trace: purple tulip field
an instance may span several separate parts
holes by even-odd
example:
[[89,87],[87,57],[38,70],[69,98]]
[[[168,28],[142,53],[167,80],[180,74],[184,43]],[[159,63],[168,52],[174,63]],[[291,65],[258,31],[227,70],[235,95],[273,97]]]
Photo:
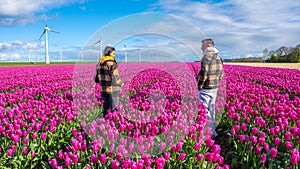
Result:
[[196,75],[200,67],[200,63],[120,63],[119,68],[120,77],[124,83],[119,95],[120,103],[117,111],[109,112],[105,119],[102,114],[102,102],[100,98],[100,88],[93,80],[93,75],[96,64],[59,65],[0,67],[0,168],[75,168],[140,169],[146,168],[167,169],[209,169],[214,168],[219,169],[240,168],[293,169],[300,168],[299,162],[300,158],[299,150],[300,138],[300,70],[229,65],[224,65],[225,76],[221,83],[216,104],[218,131],[222,141],[211,138],[212,134],[206,120],[206,113],[204,105],[198,101]]

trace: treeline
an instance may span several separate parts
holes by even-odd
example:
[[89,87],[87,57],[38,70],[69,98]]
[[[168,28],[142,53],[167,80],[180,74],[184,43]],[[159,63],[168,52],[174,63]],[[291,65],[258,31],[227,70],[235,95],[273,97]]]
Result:
[[262,60],[266,62],[283,62],[296,63],[300,63],[300,44],[296,45],[296,47],[290,47],[282,46],[276,50],[267,51],[269,50],[267,48],[263,50],[263,58]]
[[262,57],[248,57],[246,58],[238,58],[232,59],[232,62],[261,62],[262,61]]

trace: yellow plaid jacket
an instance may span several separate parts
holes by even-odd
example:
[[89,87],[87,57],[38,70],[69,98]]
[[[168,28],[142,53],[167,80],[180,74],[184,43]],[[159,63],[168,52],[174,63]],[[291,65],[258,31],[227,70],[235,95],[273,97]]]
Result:
[[99,78],[100,84],[99,82],[101,89],[101,93],[107,93],[112,94],[110,93],[116,92],[121,90],[121,86],[123,86],[123,83],[119,77],[117,62],[114,60],[106,60],[106,61],[102,63],[98,62],[97,66],[96,66],[98,78]]
[[201,90],[202,88],[205,89],[214,89],[219,87],[220,80],[222,79],[223,75],[223,62],[219,55],[217,54],[206,54],[208,55],[204,55],[201,61],[201,67],[199,72],[197,76],[198,85],[198,89]]

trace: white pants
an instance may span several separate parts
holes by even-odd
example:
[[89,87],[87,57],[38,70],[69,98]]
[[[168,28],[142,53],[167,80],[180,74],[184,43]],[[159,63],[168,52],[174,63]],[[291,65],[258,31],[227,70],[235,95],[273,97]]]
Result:
[[206,106],[207,120],[211,121],[210,122],[209,126],[211,129],[214,137],[218,135],[216,131],[215,130],[215,103],[216,101],[218,88],[215,89],[201,89],[198,93],[198,97],[200,102],[201,102]]

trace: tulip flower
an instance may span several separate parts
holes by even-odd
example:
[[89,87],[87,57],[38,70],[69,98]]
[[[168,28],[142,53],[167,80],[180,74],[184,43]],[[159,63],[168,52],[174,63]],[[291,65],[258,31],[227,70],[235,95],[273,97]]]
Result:
[[200,153],[200,154],[197,155],[197,160],[200,161],[203,159],[204,155]]
[[52,158],[54,159],[49,160],[49,163],[51,167],[56,168],[58,167],[58,164],[56,158]]
[[290,163],[293,165],[299,164],[297,163],[300,161],[299,150],[297,149],[293,149],[292,152],[290,160]]
[[275,148],[271,148],[270,152],[270,156],[273,158],[276,158],[277,154],[277,149]]
[[274,142],[275,146],[279,146],[281,141],[282,140],[278,137],[277,136],[274,140]]
[[7,155],[10,157],[12,157],[14,152],[12,149],[8,149],[7,151]]
[[287,131],[287,133],[286,131],[284,136],[287,141],[290,141],[292,136],[291,132]]
[[103,164],[105,164],[107,161],[106,154],[101,154],[99,158],[100,158],[100,162]]
[[71,166],[71,159],[67,157],[65,160],[65,164],[67,167]]
[[93,163],[97,163],[98,162],[98,158],[97,155],[93,154],[92,154],[90,158],[90,161]]
[[25,155],[29,154],[28,153],[28,148],[27,147],[23,147],[23,150],[22,150]]
[[181,153],[178,158],[178,160],[183,161],[185,159],[186,155],[185,153]]
[[289,141],[287,141],[286,144],[286,148],[287,150],[291,150],[293,147],[293,143]]
[[164,154],[163,155],[166,160],[170,160],[170,152],[164,152]]
[[34,150],[33,152],[32,150],[31,157],[34,158],[36,154]]
[[44,140],[45,140],[47,136],[46,133],[42,133],[41,135],[41,139]]

